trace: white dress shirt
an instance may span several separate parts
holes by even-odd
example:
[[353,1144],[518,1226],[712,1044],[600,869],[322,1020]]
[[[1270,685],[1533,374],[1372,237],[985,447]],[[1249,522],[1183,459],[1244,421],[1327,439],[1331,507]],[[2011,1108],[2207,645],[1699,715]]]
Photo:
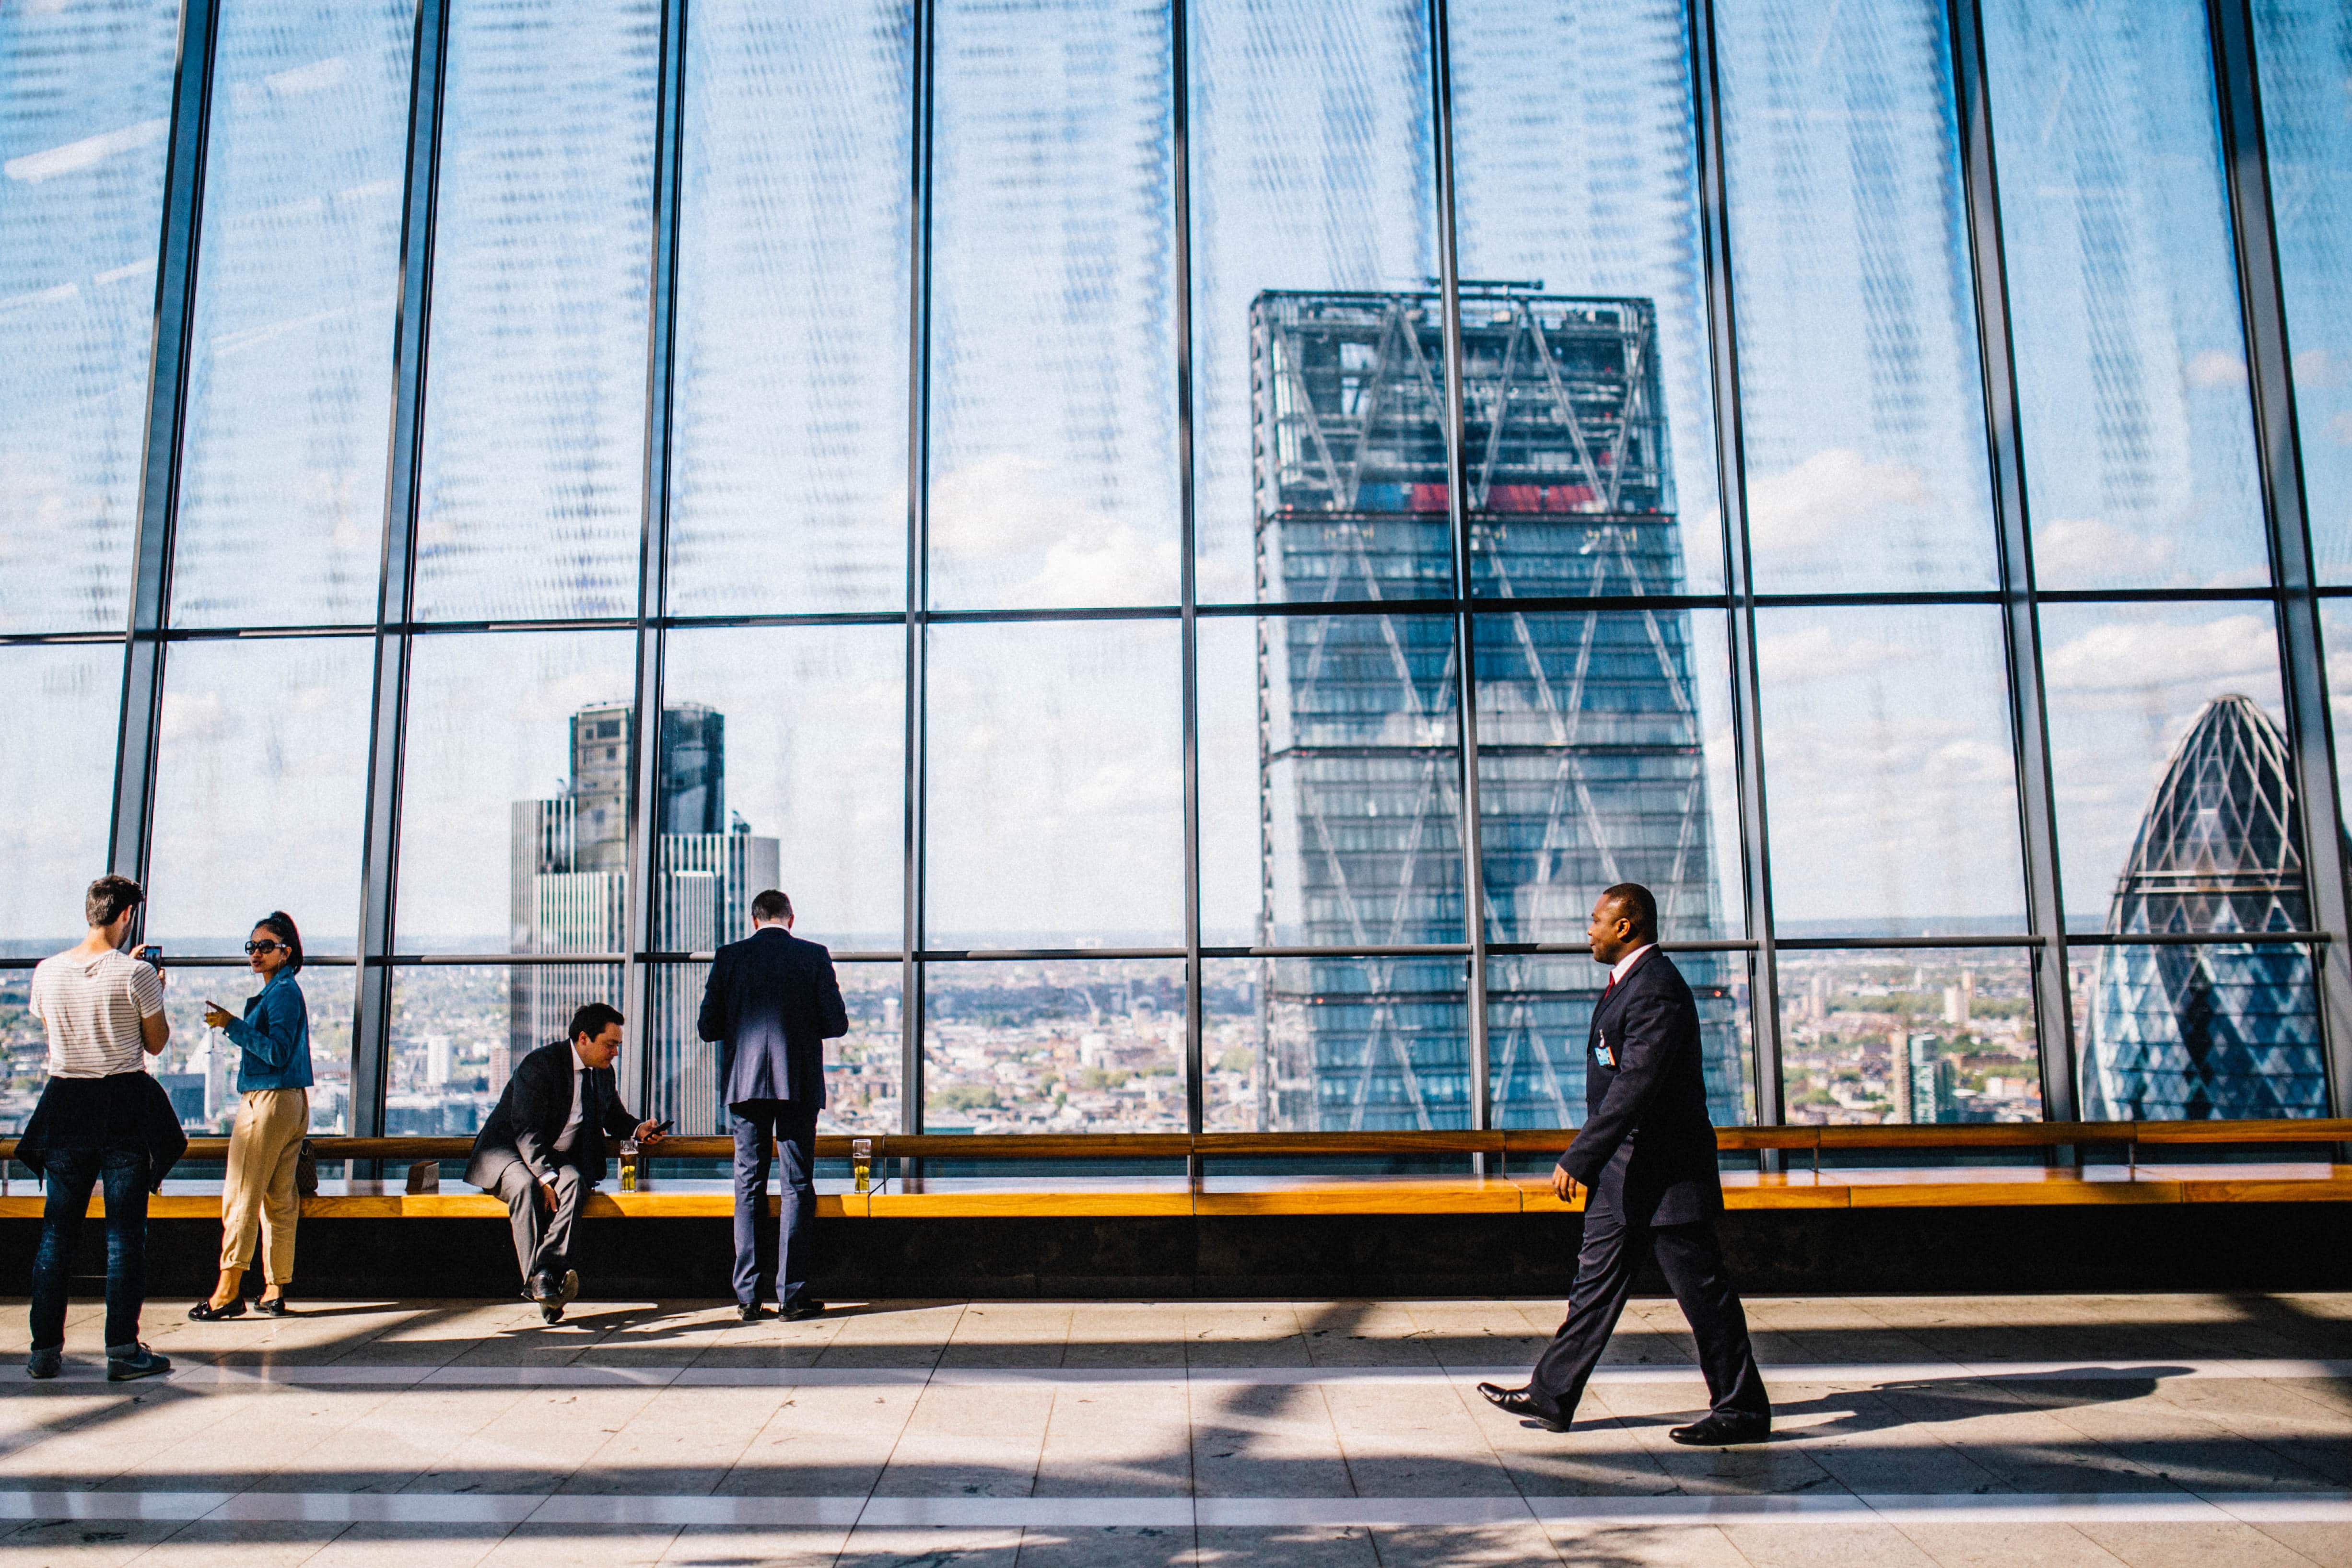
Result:
[[584,1104],[583,1074],[591,1069],[579,1054],[575,1041],[570,1049],[575,1064],[572,1076],[572,1099],[570,1115],[555,1141],[554,1147],[559,1152],[569,1152],[572,1147],[583,1121]]
[[1612,967],[1610,984],[1621,982],[1631,970],[1650,952],[1655,947],[1655,942],[1643,944],[1623,957]]

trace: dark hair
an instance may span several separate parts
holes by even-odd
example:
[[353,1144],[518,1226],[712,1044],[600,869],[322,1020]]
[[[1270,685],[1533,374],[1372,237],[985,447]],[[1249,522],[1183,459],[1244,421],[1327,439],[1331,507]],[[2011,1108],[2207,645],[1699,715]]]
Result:
[[761,891],[752,900],[751,910],[754,921],[788,921],[793,916],[790,899],[782,892],[773,889]]
[[1635,929],[1635,934],[1655,940],[1657,932],[1657,908],[1654,897],[1649,889],[1638,883],[1626,882],[1614,885],[1605,890],[1602,897],[1616,902],[1621,917],[1628,920]]
[[575,1041],[583,1035],[593,1038],[602,1034],[607,1026],[625,1023],[624,1015],[613,1005],[600,1001],[585,1004],[573,1013],[566,1041]]
[[256,929],[268,931],[289,949],[287,973],[299,973],[303,964],[303,949],[300,936],[293,919],[282,910],[274,910],[255,923]]
[[125,912],[145,901],[143,890],[137,882],[121,875],[107,874],[92,881],[87,889],[85,901],[86,923],[92,927],[101,927],[111,923]]

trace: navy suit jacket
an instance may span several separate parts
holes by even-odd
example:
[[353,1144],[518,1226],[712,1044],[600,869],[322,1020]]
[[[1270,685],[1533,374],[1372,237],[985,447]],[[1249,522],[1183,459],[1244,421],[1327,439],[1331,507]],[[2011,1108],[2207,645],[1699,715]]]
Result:
[[489,1159],[494,1152],[511,1152],[541,1180],[551,1180],[558,1164],[573,1164],[592,1184],[607,1173],[606,1139],[626,1139],[639,1123],[619,1098],[615,1072],[610,1068],[588,1070],[582,1124],[568,1152],[553,1147],[570,1116],[574,1077],[580,1067],[569,1041],[559,1041],[531,1051],[517,1065],[499,1100],[478,1134],[464,1179],[485,1189],[495,1184],[499,1163]]
[[1654,948],[1608,993],[1595,1010],[1587,1048],[1587,1120],[1558,1165],[1590,1189],[1589,1214],[1614,1213],[1635,1225],[1683,1225],[1712,1217],[1723,1209],[1716,1140],[1706,1108],[1698,1016],[1691,990],[1667,955]]
[[846,1035],[849,1024],[827,949],[794,937],[784,928],[771,925],[719,950],[708,981],[698,1021],[699,1037],[719,1045],[719,1073],[721,1102],[732,1106],[752,1100],[784,1100],[820,1109],[824,1105],[823,1040]]

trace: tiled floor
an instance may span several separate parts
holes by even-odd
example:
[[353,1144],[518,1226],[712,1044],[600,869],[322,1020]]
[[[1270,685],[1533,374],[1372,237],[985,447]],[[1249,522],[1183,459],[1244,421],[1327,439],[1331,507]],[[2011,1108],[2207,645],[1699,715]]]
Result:
[[1638,1301],[1570,1434],[1529,1429],[1484,1404],[1472,1384],[1521,1373],[1555,1322],[1558,1302],[858,1303],[810,1323],[743,1325],[716,1304],[583,1303],[551,1330],[523,1302],[315,1302],[289,1320],[190,1324],[177,1301],[151,1306],[146,1337],[181,1364],[170,1381],[110,1386],[100,1379],[96,1302],[77,1310],[65,1379],[23,1379],[24,1304],[6,1305],[0,1382],[0,1565],[41,1563],[916,1565],[1372,1564],[2069,1565],[2352,1568],[2352,1296],[1758,1300],[1749,1308],[1780,1417],[1770,1444],[1719,1452],[1677,1448],[1664,1432],[1705,1402],[1674,1305]]

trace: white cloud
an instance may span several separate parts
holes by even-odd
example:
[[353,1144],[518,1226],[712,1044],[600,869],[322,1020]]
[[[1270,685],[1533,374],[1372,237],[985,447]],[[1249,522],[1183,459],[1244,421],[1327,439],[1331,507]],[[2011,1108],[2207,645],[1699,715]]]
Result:
[[2338,381],[2342,365],[2341,361],[2326,349],[2309,349],[2294,354],[2292,362],[2294,379],[2300,391],[2333,385]]
[[2169,564],[2171,541],[2138,533],[2099,518],[2063,519],[2035,522],[2032,531],[2036,575],[2048,585],[2089,580],[2111,581],[2120,574],[2141,580],[2163,574]]
[[1824,550],[1859,533],[1888,508],[1926,506],[1935,500],[1923,471],[1912,465],[1893,461],[1874,461],[1852,447],[1832,447],[1815,453],[1791,469],[1748,481],[1748,515],[1751,543],[1759,554]]
[[930,538],[935,552],[950,558],[999,563],[1009,576],[1025,567],[1029,574],[1005,595],[1010,602],[1028,605],[1164,604],[1176,598],[1178,553],[1173,538],[1154,539],[1126,521],[1067,492],[1054,464],[1009,450],[992,454],[944,475],[931,491]]
[[2338,445],[2352,446],[2352,410],[2336,415],[2328,423],[2328,429]]
[[2193,357],[2186,369],[2190,384],[2202,389],[2243,384],[2247,376],[2242,356],[2221,351],[2207,351]]
[[1870,638],[1834,635],[1827,625],[1813,625],[1795,631],[1759,637],[1758,645],[1759,674],[1769,683],[1780,687],[1850,677],[1863,668],[1911,661],[1918,651],[1900,644]]
[[152,119],[9,160],[4,166],[8,178],[33,184],[94,166],[113,155],[152,144],[166,135],[168,120]]
[[2086,696],[2143,700],[2143,695],[2169,687],[2186,688],[2200,700],[2236,682],[2250,682],[2257,695],[2276,682],[2277,655],[2273,631],[2267,616],[2239,613],[2202,623],[2186,625],[2162,620],[2120,620],[2095,626],[2047,652],[2044,668],[2053,691]]

